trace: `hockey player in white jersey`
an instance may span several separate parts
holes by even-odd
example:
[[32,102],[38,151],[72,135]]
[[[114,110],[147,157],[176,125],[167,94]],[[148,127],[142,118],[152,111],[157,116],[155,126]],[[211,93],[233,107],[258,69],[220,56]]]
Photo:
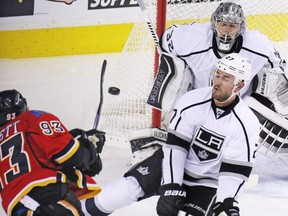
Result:
[[[163,163],[164,173],[164,184],[160,190],[162,195],[172,190],[181,190],[181,194],[176,193],[172,196],[161,196],[158,208],[158,213],[165,216],[176,215],[180,209],[178,201],[183,200],[184,188],[179,186],[183,184],[184,162],[187,154],[191,164],[187,161],[185,169],[185,187],[192,185],[198,185],[202,192],[197,192],[197,200],[188,208],[182,209],[190,213],[195,210],[192,206],[196,206],[198,210],[202,208],[195,216],[204,215],[203,212],[207,212],[208,204],[213,204],[216,191],[219,169],[221,174],[219,188],[217,192],[217,205],[214,205],[216,216],[222,211],[239,211],[231,205],[236,201],[251,171],[254,160],[255,145],[258,138],[260,125],[257,118],[243,101],[237,95],[249,78],[251,70],[251,65],[249,61],[238,54],[230,54],[219,61],[215,68],[215,75],[213,93],[211,87],[192,91],[183,96],[176,108],[169,130],[167,148],[164,148],[165,158]],[[124,176],[111,182],[103,188],[101,193],[95,197],[82,201],[82,208],[86,216],[105,216],[120,208],[142,199],[158,194],[162,176],[162,166],[163,152],[161,148],[151,156],[131,168]],[[167,173],[167,155],[169,151],[173,152],[172,160],[174,173]],[[174,130],[175,123],[180,126]],[[182,112],[179,105],[184,106]],[[189,194],[190,188],[185,192]],[[175,155],[177,159],[174,164]]]
[[[288,122],[286,118],[288,117],[288,95],[287,69],[286,62],[281,55],[273,46],[272,42],[264,35],[256,30],[248,30],[245,24],[245,18],[244,13],[240,5],[230,2],[224,2],[219,5],[211,17],[211,22],[205,23],[195,23],[180,25],[173,25],[164,32],[160,39],[160,63],[158,73],[148,99],[147,103],[157,109],[162,110],[162,130],[167,126],[165,118],[179,97],[187,91],[193,89],[210,86],[210,77],[211,65],[215,64],[221,57],[231,53],[238,53],[251,60],[252,65],[251,78],[247,81],[247,85],[240,92],[240,97],[251,96],[258,99],[252,102],[253,109],[260,112],[259,118],[264,115],[263,123],[272,114],[267,113],[263,114],[262,111],[264,104],[273,115],[277,114],[279,119],[283,122],[287,122],[278,127],[283,128],[287,133],[288,127]],[[147,137],[143,139],[144,134],[149,134],[148,130],[159,130],[154,128],[152,129],[142,129],[142,136],[137,136],[141,131],[132,132],[132,136],[130,140],[133,156],[136,161],[146,156],[140,152],[148,152],[146,146],[149,146]],[[277,121],[272,120],[272,125],[277,125]],[[262,103],[267,99],[272,103]],[[154,137],[157,142],[162,143],[157,137]],[[158,131],[162,134],[166,131]]]
[[183,95],[176,103],[168,129],[167,144],[163,147],[164,157],[162,165],[163,169],[163,182],[160,188],[160,197],[157,204],[157,212],[159,216],[177,216],[180,209],[194,216],[219,215],[225,213],[229,216],[239,216],[238,199],[246,181],[251,173],[255,157],[256,146],[259,136],[260,125],[258,119],[244,101],[237,95],[250,79],[251,67],[251,61],[233,52],[219,60],[214,71],[213,86],[194,90]]

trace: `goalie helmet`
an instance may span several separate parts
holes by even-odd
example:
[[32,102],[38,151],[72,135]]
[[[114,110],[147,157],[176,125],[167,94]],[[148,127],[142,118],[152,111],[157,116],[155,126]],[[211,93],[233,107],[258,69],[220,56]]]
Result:
[[0,126],[2,126],[8,122],[9,121],[15,118],[15,117],[28,110],[26,99],[16,90],[12,89],[14,90],[7,90],[0,92]]
[[240,82],[244,81],[244,83],[247,83],[250,79],[252,66],[250,60],[244,57],[243,57],[237,53],[233,53],[225,56],[220,59],[219,60],[216,65],[215,69],[218,69],[234,76],[235,77],[234,84],[236,85]]
[[[223,53],[228,53],[231,49],[235,42],[238,36],[244,32],[245,30],[245,19],[243,11],[241,6],[237,4],[230,2],[225,2],[220,4],[212,15],[211,19],[212,23],[212,28],[216,37],[217,46],[219,51]],[[218,24],[222,22],[225,23],[229,25],[234,25],[237,27],[236,30],[232,31],[232,32],[220,30]]]

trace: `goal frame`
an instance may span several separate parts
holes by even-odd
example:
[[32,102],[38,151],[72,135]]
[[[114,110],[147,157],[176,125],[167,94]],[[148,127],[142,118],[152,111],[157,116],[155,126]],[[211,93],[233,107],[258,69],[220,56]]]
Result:
[[[158,6],[156,18],[156,31],[159,39],[166,28],[166,11],[167,1],[165,0],[158,0]],[[152,127],[160,127],[161,125],[161,111],[154,108],[152,110]],[[157,47],[155,49],[154,74],[154,78],[157,75],[159,62],[159,53]]]

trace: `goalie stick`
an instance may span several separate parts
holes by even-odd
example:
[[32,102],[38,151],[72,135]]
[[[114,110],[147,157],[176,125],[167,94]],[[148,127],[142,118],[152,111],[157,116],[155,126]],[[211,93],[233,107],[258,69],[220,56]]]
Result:
[[157,32],[156,32],[151,20],[151,16],[150,18],[148,11],[147,13],[147,8],[145,4],[144,0],[137,0],[141,10],[145,15],[146,17],[146,22],[151,33],[156,46],[158,49],[159,40],[157,34]]
[[100,98],[98,107],[94,121],[93,125],[93,129],[97,129],[99,123],[100,117],[103,101],[103,88],[104,76],[106,69],[107,62],[105,59],[102,64],[100,79]]

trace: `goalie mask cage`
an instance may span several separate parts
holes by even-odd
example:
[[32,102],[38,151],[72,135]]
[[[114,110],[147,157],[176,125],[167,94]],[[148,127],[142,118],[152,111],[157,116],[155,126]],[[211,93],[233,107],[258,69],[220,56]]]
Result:
[[[155,70],[157,72],[158,58],[157,53],[152,35],[147,25],[147,14],[141,13],[135,24],[119,58],[118,63],[112,71],[113,74],[106,74],[104,88],[108,89],[111,85],[120,88],[120,94],[116,96],[108,94],[104,89],[104,100],[99,129],[106,132],[108,143],[128,142],[130,132],[134,130],[150,127],[156,127],[161,125],[161,118],[158,110],[154,111],[146,103],[149,94],[153,83]],[[281,52],[286,60],[288,57],[288,0],[240,0],[238,1],[232,1],[241,5],[243,9],[248,29],[256,29],[268,36],[273,42],[276,48]],[[209,22],[211,18],[212,13],[222,1],[215,0],[146,0],[147,12],[154,27],[159,35],[168,27],[175,23],[180,24],[195,22]]]

